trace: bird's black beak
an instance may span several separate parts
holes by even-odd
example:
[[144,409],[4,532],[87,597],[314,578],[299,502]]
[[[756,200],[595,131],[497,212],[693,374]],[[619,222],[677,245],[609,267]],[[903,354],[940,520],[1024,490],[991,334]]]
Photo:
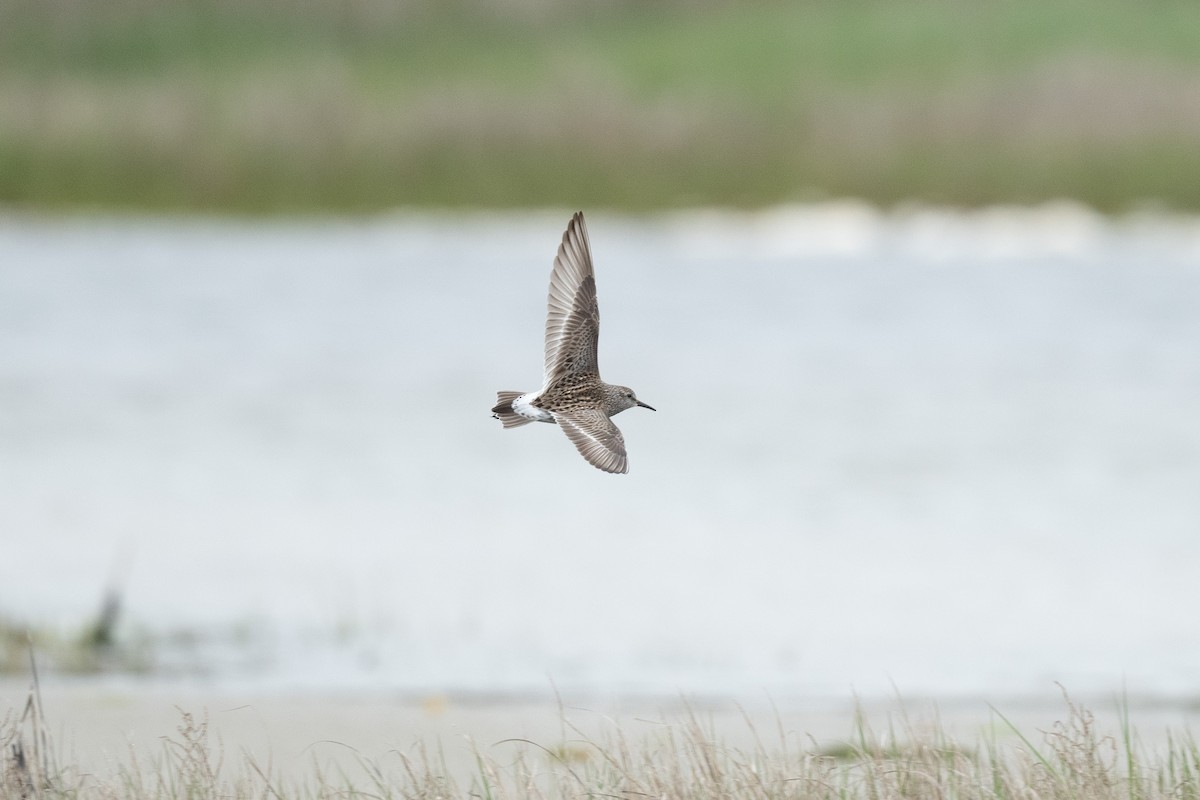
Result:
[[656,409],[649,405],[644,403],[638,400],[634,402],[636,402],[638,406],[646,408],[653,411],[656,411]]

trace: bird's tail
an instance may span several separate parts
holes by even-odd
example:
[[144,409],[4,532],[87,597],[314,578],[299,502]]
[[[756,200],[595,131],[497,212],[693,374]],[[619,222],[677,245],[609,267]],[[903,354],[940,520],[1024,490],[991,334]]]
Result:
[[492,408],[493,417],[501,421],[505,429],[518,427],[533,421],[515,412],[512,405],[513,401],[525,393],[517,391],[498,391],[498,404]]

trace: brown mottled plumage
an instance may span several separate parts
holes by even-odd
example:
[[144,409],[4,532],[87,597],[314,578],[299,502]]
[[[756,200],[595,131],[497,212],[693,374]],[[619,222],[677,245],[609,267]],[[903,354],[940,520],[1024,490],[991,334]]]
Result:
[[609,418],[623,410],[637,406],[654,409],[638,400],[631,388],[604,383],[600,378],[597,357],[599,315],[589,242],[582,212],[573,216],[563,237],[551,274],[545,335],[544,385],[538,392],[525,394],[512,391],[500,391],[492,414],[508,429],[536,421],[557,423],[588,462],[607,472],[626,473],[629,467],[622,433]]

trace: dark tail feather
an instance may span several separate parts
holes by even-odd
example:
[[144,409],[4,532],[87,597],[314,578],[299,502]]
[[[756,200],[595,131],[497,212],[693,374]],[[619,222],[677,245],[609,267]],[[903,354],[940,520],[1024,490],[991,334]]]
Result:
[[501,421],[505,429],[518,427],[533,421],[516,413],[512,407],[513,401],[525,393],[517,391],[498,391],[498,404],[492,409],[493,417]]

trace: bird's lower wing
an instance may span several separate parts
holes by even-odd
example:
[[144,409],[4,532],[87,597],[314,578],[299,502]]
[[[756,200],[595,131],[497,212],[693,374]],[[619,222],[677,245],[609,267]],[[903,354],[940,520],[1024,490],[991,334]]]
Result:
[[570,412],[555,412],[556,421],[584,458],[595,467],[610,473],[628,473],[627,456],[623,437],[620,431],[610,419],[599,410],[587,409]]

